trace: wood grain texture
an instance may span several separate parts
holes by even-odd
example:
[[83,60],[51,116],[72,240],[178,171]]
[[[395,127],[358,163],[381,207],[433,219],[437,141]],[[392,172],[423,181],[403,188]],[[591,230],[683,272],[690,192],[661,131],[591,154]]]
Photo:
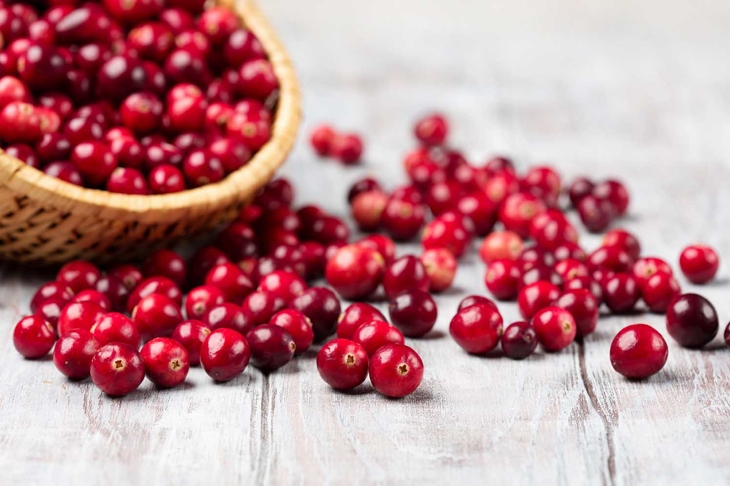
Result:
[[[483,267],[473,253],[464,259],[453,291],[438,297],[440,317],[429,339],[408,341],[421,355],[427,369],[422,387],[413,396],[397,401],[382,398],[366,384],[353,394],[334,393],[318,378],[311,351],[268,377],[251,368],[231,384],[215,385],[198,369],[192,370],[184,387],[159,393],[146,381],[139,391],[121,400],[104,397],[91,383],[68,383],[49,362],[24,362],[11,347],[11,328],[28,304],[33,287],[49,277],[13,268],[2,269],[0,321],[6,337],[0,345],[0,484],[275,484],[507,484],[544,485],[727,484],[730,480],[728,449],[730,430],[730,353],[718,339],[705,351],[686,351],[671,342],[668,366],[647,383],[630,383],[612,371],[607,355],[611,339],[623,325],[642,320],[665,332],[662,316],[645,315],[602,319],[597,332],[581,344],[553,356],[540,352],[524,362],[466,356],[447,335],[448,322],[462,296],[483,291]],[[414,118],[428,109],[444,109],[454,122],[454,141],[475,163],[498,151],[513,155],[521,167],[544,160],[555,164],[567,179],[581,173],[627,177],[633,197],[631,216],[621,223],[639,235],[647,251],[675,263],[682,245],[705,240],[730,259],[730,197],[724,187],[730,179],[730,65],[728,61],[730,4],[716,0],[660,1],[497,0],[490,2],[415,0],[357,2],[268,0],[262,3],[294,59],[303,86],[306,122],[302,138],[316,122],[326,121],[367,134],[367,164],[353,170],[317,160],[301,142],[283,171],[298,182],[298,203],[317,202],[342,215],[348,183],[366,174],[376,174],[391,187],[404,182],[399,160],[411,146],[410,127]],[[685,290],[699,290],[714,302],[724,323],[730,318],[728,266],[723,264],[718,283],[699,289],[682,280]],[[500,306],[507,322],[519,318],[515,305]],[[581,235],[589,250],[599,245],[599,238]],[[416,251],[416,245],[405,245],[399,252]]]

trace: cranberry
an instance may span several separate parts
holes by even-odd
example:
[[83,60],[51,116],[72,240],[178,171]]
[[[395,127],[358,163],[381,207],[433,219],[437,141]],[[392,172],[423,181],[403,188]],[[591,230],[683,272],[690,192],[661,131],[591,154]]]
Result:
[[634,235],[623,229],[614,229],[607,232],[603,239],[602,246],[606,247],[617,246],[625,249],[634,260],[638,259],[641,253],[641,246],[638,240]]
[[448,134],[448,124],[445,118],[439,114],[431,114],[419,120],[414,127],[414,134],[419,141],[425,145],[430,146],[435,146],[442,145],[445,141]]
[[205,284],[219,288],[224,294],[227,302],[241,302],[247,295],[253,291],[253,284],[250,278],[245,274],[241,268],[232,263],[224,263],[214,266],[208,273],[205,279]]
[[503,204],[509,196],[516,194],[519,190],[519,181],[513,172],[500,172],[489,178],[483,188],[489,199],[497,206],[499,206]]
[[258,114],[236,112],[229,119],[226,125],[226,135],[241,142],[251,151],[257,151],[267,143],[271,136],[271,124],[269,120]]
[[300,354],[305,352],[311,345],[314,339],[314,333],[312,328],[312,324],[306,316],[301,311],[290,309],[285,309],[275,314],[268,323],[280,327],[286,330],[292,337],[296,346],[295,354]]
[[206,373],[215,380],[221,382],[230,381],[242,373],[248,364],[251,357],[251,349],[246,339],[239,333],[231,329],[223,328],[210,333],[204,341],[200,349],[200,362]]
[[270,292],[282,299],[288,304],[306,290],[307,285],[301,277],[295,273],[287,271],[277,270],[266,275],[261,278],[257,290]]
[[587,277],[577,277],[565,281],[563,287],[564,291],[571,290],[584,289],[589,290],[596,299],[599,304],[603,302],[603,291],[601,285],[588,275]]
[[192,28],[194,21],[192,15],[185,9],[177,7],[172,7],[162,11],[159,16],[159,20],[171,30],[175,34],[179,34],[184,30]]
[[200,248],[191,258],[188,263],[188,269],[187,273],[189,282],[193,285],[199,285],[203,283],[208,272],[214,267],[220,264],[227,263],[228,259],[222,251],[214,247],[209,246]]
[[534,329],[526,322],[520,320],[509,325],[504,332],[501,338],[501,345],[504,353],[509,359],[520,360],[529,357],[536,349],[538,342],[537,335]]
[[532,319],[535,314],[542,309],[551,305],[560,295],[560,289],[551,283],[544,281],[539,281],[526,286],[521,289],[518,296],[518,306],[520,313],[524,319],[528,320]]
[[133,93],[143,91],[147,84],[148,78],[145,70],[140,59],[127,55],[117,55],[112,57],[101,66],[97,74],[96,81],[98,95],[103,98],[121,102],[125,98]]
[[153,294],[159,294],[164,295],[173,301],[178,307],[182,307],[182,293],[179,287],[173,281],[166,277],[149,277],[141,282],[132,292],[127,301],[126,309],[128,313],[132,313],[134,309],[143,298]]
[[621,216],[626,213],[630,200],[628,192],[625,187],[621,182],[614,180],[607,180],[600,183],[593,188],[592,194],[596,199],[608,201],[613,207],[617,215]]
[[353,336],[353,341],[362,345],[365,349],[368,355],[371,356],[384,345],[393,344],[404,344],[404,336],[398,329],[383,321],[378,320],[374,320],[364,324],[357,329]]
[[150,93],[135,93],[130,95],[125,99],[120,108],[120,113],[123,124],[138,134],[144,134],[152,132],[158,129],[162,121],[163,105],[157,97]]
[[251,152],[242,142],[229,138],[222,138],[212,143],[208,148],[211,156],[220,160],[226,173],[230,173],[235,171],[247,164],[251,158]]
[[60,53],[58,48],[53,46],[47,46],[36,44],[29,47],[24,53],[19,56],[17,63],[18,72],[22,81],[30,88],[34,90],[38,90],[42,89],[51,91],[61,86],[64,82],[70,66],[65,57]]
[[611,311],[615,313],[625,313],[633,310],[637,301],[640,297],[641,292],[635,280],[631,275],[624,273],[619,273],[603,281],[602,285],[604,300]]
[[140,344],[140,336],[135,323],[129,318],[123,314],[111,312],[103,315],[94,323],[90,330],[95,339],[100,346],[112,343],[123,343],[129,345],[135,349],[138,349]]
[[457,309],[457,312],[461,311],[473,305],[482,304],[487,305],[492,307],[496,310],[498,310],[497,305],[491,300],[489,298],[477,295],[470,295],[461,300]]
[[58,298],[50,298],[52,299],[45,300],[37,309],[33,314],[40,317],[51,325],[54,330],[54,334],[57,326],[58,320],[63,309],[68,304],[65,300]]
[[423,363],[419,355],[410,347],[400,344],[390,344],[380,347],[371,358],[369,365],[370,378],[374,388],[380,393],[391,398],[399,398],[413,393],[421,384],[423,377]]
[[43,134],[41,127],[41,120],[38,110],[32,105],[28,103],[14,101],[5,106],[0,112],[0,137],[10,143],[27,142],[31,143],[40,140]]
[[57,325],[58,329],[58,334],[62,335],[73,329],[77,329],[90,330],[97,320],[103,316],[106,312],[99,305],[93,302],[72,302],[63,308],[59,316]]
[[350,133],[351,134],[339,134],[334,137],[331,146],[331,155],[347,165],[355,164],[359,162],[362,156],[364,148],[362,140],[358,135]]
[[437,318],[437,309],[436,304],[430,294],[422,290],[416,289],[412,289],[401,293],[389,302],[389,315],[394,325],[405,335],[409,337],[421,337],[427,334],[433,327]]
[[601,269],[608,270],[619,273],[623,273],[630,272],[635,262],[627,250],[619,246],[610,246],[599,248],[588,256],[587,266],[590,271],[593,271]]
[[121,167],[117,167],[110,175],[106,183],[106,190],[115,193],[141,195],[146,195],[150,192],[147,184],[147,180],[142,173],[135,169]]
[[433,214],[437,216],[447,211],[456,209],[459,201],[464,196],[464,189],[457,181],[447,180],[446,181],[434,183],[427,188],[425,196],[426,202]]
[[320,125],[313,130],[310,136],[310,143],[317,154],[321,156],[328,156],[331,154],[332,146],[336,133],[329,125]]
[[388,266],[395,258],[396,247],[394,241],[385,235],[379,234],[367,236],[356,243],[357,245],[373,249],[379,252]]
[[111,396],[124,396],[137,389],[145,377],[145,368],[139,353],[129,345],[118,343],[112,343],[100,348],[91,361],[90,372],[92,380],[99,389]]
[[[308,318],[311,323],[315,340],[321,341],[333,333],[337,330],[339,335],[338,321],[341,309],[340,303],[336,296],[330,289],[323,287],[313,287],[306,290],[292,301],[290,307],[301,312]],[[368,304],[352,304],[355,306],[366,305]]]
[[480,247],[479,253],[482,260],[488,264],[496,260],[501,259],[516,260],[522,253],[524,246],[522,239],[518,234],[510,231],[498,231],[492,233],[486,237]]
[[574,180],[569,189],[569,197],[573,206],[577,207],[580,201],[585,197],[591,194],[594,187],[593,182],[586,178],[581,177]]
[[386,296],[391,300],[407,290],[418,290],[427,291],[429,287],[429,278],[424,266],[419,259],[411,255],[407,255],[394,261],[386,270],[382,281]]
[[185,310],[186,316],[190,319],[201,319],[212,307],[225,303],[225,296],[221,290],[216,287],[210,286],[200,286],[191,290],[186,297],[185,304]]
[[222,328],[227,328],[232,329],[244,335],[255,325],[249,315],[245,312],[243,308],[237,305],[227,302],[211,307],[207,313],[202,318],[202,322],[212,330],[216,330]]
[[551,252],[534,246],[530,246],[523,249],[523,250],[516,262],[522,272],[526,271],[534,267],[554,267],[555,263],[555,257]]
[[681,345],[688,348],[701,348],[713,340],[719,329],[718,317],[714,307],[709,301],[700,295],[690,293],[677,296],[669,305],[666,318],[667,330],[671,337]]
[[641,289],[655,273],[660,273],[673,274],[671,267],[662,259],[654,257],[642,257],[635,262],[631,270],[633,276]]
[[100,142],[84,142],[75,146],[71,155],[71,161],[77,168],[86,181],[95,186],[99,186],[106,181],[117,166],[117,160],[106,145]]
[[266,372],[273,371],[287,364],[294,356],[296,349],[296,344],[291,334],[282,327],[268,324],[264,324],[255,328],[247,333],[246,337],[251,349],[251,363],[258,368]]
[[379,191],[369,191],[360,194],[352,201],[351,210],[353,218],[357,224],[359,229],[364,232],[376,231],[380,227],[382,214],[389,200],[388,196]]
[[143,165],[145,156],[141,144],[131,137],[122,137],[112,140],[109,146],[112,153],[117,159],[119,166],[137,169],[141,169]]
[[52,326],[40,316],[35,315],[22,318],[15,326],[13,334],[13,343],[17,351],[24,357],[28,359],[37,359],[46,356],[53,346],[56,339],[55,332]]
[[140,353],[143,362],[147,377],[157,386],[163,388],[172,388],[182,383],[185,379],[188,373],[190,365],[188,352],[184,346],[175,340],[168,338],[155,338],[144,345]]
[[682,272],[689,281],[696,284],[704,284],[712,280],[716,275],[719,265],[719,259],[717,254],[714,249],[708,246],[699,244],[686,247],[681,253],[679,262]]
[[448,220],[442,217],[438,217],[426,225],[422,237],[422,244],[425,250],[440,248],[444,248],[448,250],[457,258],[461,257],[466,251],[471,240],[471,233],[462,223],[460,219],[454,220]]
[[81,260],[77,260],[68,263],[61,268],[58,273],[56,279],[59,282],[66,285],[75,293],[94,288],[101,275],[100,270],[93,264],[89,262]]
[[31,98],[30,92],[27,86],[17,78],[12,76],[3,76],[0,80],[0,108],[3,108],[10,103],[15,101],[24,102],[29,102]]
[[137,26],[129,31],[127,37],[127,41],[131,48],[135,50],[141,57],[159,63],[163,61],[175,42],[175,37],[170,29],[165,24],[154,22],[149,22]]
[[587,266],[583,263],[581,261],[570,258],[558,262],[555,266],[555,270],[560,276],[563,281],[568,281],[578,277],[586,277],[591,276]]
[[234,31],[239,28],[239,21],[235,14],[227,8],[222,6],[216,6],[202,12],[197,21],[196,28],[207,36],[213,45],[221,47]]
[[99,347],[98,344],[90,332],[82,329],[75,329],[63,335],[56,343],[53,353],[53,360],[56,367],[61,373],[71,379],[83,379],[89,376],[91,362]]
[[205,324],[200,321],[191,319],[180,323],[175,329],[171,337],[182,345],[188,351],[188,360],[190,366],[198,366],[200,363],[200,351],[203,343],[211,331]]
[[549,282],[559,287],[562,285],[563,281],[559,274],[552,268],[542,265],[537,265],[523,271],[518,284],[518,288],[520,289],[525,286],[540,281],[544,281]]
[[241,307],[251,322],[253,327],[263,324],[268,323],[272,316],[286,306],[286,302],[282,298],[271,292],[265,291],[254,291],[245,298]]
[[362,345],[347,339],[340,338],[331,341],[324,345],[317,354],[317,369],[323,380],[333,388],[345,391],[354,388],[363,383],[368,373],[368,354]]
[[[36,153],[38,158],[44,162],[50,162],[54,160],[59,160],[66,159],[70,156],[71,150],[71,145],[67,137],[60,133],[50,133],[44,135],[40,142],[36,146]],[[6,148],[6,153],[22,159],[28,164],[32,165],[27,158],[23,159],[16,154],[11,153],[11,147]]]
[[95,303],[100,306],[103,310],[108,312],[112,310],[111,302],[107,296],[96,290],[91,289],[87,289],[82,291],[75,295],[71,302],[91,302]]
[[349,204],[352,204],[355,198],[361,194],[367,192],[377,191],[382,193],[383,190],[378,181],[370,177],[366,177],[355,182],[350,188],[348,192],[347,200]]
[[313,240],[325,245],[337,242],[346,242],[349,237],[349,230],[345,224],[340,219],[330,216],[323,216],[314,221],[311,228],[311,234],[308,233],[309,239]]
[[185,262],[179,254],[171,250],[163,249],[154,252],[147,258],[142,267],[142,271],[147,278],[152,277],[164,277],[174,282],[178,287],[182,287],[185,283],[186,279],[186,266]]
[[227,64],[233,67],[237,67],[247,61],[254,59],[265,58],[265,53],[261,44],[254,34],[247,30],[240,28],[231,33],[226,42],[224,49],[224,54]]
[[516,193],[507,197],[500,209],[499,214],[499,219],[504,225],[507,230],[513,231],[525,239],[529,234],[530,224],[533,218],[546,210],[544,203],[534,196],[524,193]]
[[177,303],[165,295],[153,293],[141,299],[132,312],[132,318],[137,326],[140,334],[145,341],[155,337],[167,337],[171,335],[175,328],[183,319],[180,309]]
[[514,261],[507,259],[493,260],[489,265],[485,277],[485,283],[488,290],[499,300],[514,300],[517,296],[521,281],[521,277],[518,265]]
[[397,241],[406,241],[412,239],[422,228],[425,220],[425,216],[423,208],[420,204],[415,204],[409,201],[396,199],[391,197],[382,214],[381,219],[381,223],[389,235]]
[[566,309],[573,316],[576,326],[576,336],[580,338],[584,337],[594,332],[598,322],[599,314],[599,303],[590,291],[585,289],[578,289],[574,290],[566,290],[554,303],[555,306]]
[[429,291],[434,292],[442,292],[450,287],[455,277],[457,268],[457,261],[453,254],[448,250],[444,248],[427,249],[419,258],[423,264],[429,279]]
[[20,160],[29,166],[36,168],[40,168],[40,163],[38,159],[38,155],[28,145],[22,144],[14,144],[16,145],[11,145],[5,148],[5,153],[10,156]]
[[61,301],[68,302],[74,297],[74,292],[66,285],[62,283],[53,281],[55,282],[50,282],[43,285],[36,291],[30,302],[30,308],[31,312],[35,313],[39,306],[44,302],[51,299],[60,299]]
[[493,305],[477,303],[459,310],[450,322],[449,330],[451,335],[460,347],[469,353],[474,354],[486,354],[498,345],[503,329],[503,321],[501,315]]
[[208,106],[207,102],[203,96],[191,96],[178,99],[167,107],[167,114],[170,123],[170,127],[175,131],[183,133],[201,131],[205,122],[205,117]]
[[151,170],[149,176],[149,187],[153,194],[166,194],[180,192],[185,190],[185,183],[183,173],[177,168],[171,165],[164,164],[156,167]]
[[111,309],[115,311],[121,312],[125,310],[129,295],[129,291],[122,281],[112,276],[107,275],[102,277],[97,281],[95,289],[97,291],[104,295],[109,301],[111,305]]
[[664,366],[668,357],[668,348],[666,342],[660,333],[650,326],[645,324],[633,324],[622,329],[613,339],[610,349],[610,357],[613,368],[622,375],[630,379],[644,379],[660,371]]
[[146,137],[142,139],[142,144],[145,148],[144,154],[145,160],[145,167],[151,171],[160,166],[170,165],[178,168],[183,165],[184,155],[182,151],[173,145],[159,140],[148,139]]
[[592,195],[587,195],[578,202],[577,209],[581,220],[584,225],[590,232],[599,233],[608,228],[615,216],[615,208],[606,200],[599,199]]
[[83,186],[83,180],[81,175],[74,165],[69,162],[54,162],[47,165],[43,170],[45,174],[78,186]]
[[577,244],[572,242],[565,242],[558,246],[553,252],[556,261],[560,261],[568,259],[574,259],[583,262],[585,262],[587,258],[585,251]]
[[157,16],[162,10],[163,6],[163,2],[158,0],[133,0],[129,1],[117,0],[104,0],[104,5],[111,15],[120,22],[126,24],[137,24],[143,21]]
[[560,177],[555,170],[547,166],[537,166],[530,169],[521,181],[522,190],[539,198],[549,207],[556,207],[561,189],[561,182]]
[[577,328],[575,320],[569,311],[560,307],[552,306],[541,309],[536,313],[532,319],[532,325],[537,336],[538,340],[545,350],[551,352],[556,352],[565,348],[573,342],[577,333]]
[[647,305],[650,311],[657,313],[665,313],[671,301],[681,293],[680,285],[672,275],[664,273],[658,273],[650,277],[641,290],[642,298]]
[[347,245],[338,250],[332,258],[328,261],[325,272],[328,283],[334,287],[336,291],[346,299],[357,300],[369,297],[379,286],[385,270],[385,262],[380,253],[372,249],[357,245]]

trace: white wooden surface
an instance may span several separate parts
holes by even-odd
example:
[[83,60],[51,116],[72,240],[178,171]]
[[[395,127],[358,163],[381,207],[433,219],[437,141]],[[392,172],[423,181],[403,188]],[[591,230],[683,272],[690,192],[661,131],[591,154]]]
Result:
[[[12,326],[27,307],[32,288],[49,277],[4,266],[0,289],[0,413],[0,484],[108,485],[215,484],[537,484],[544,485],[727,484],[730,480],[730,352],[718,339],[705,351],[686,351],[671,342],[667,367],[646,383],[629,383],[612,371],[607,354],[611,338],[621,327],[635,321],[648,322],[664,332],[663,317],[647,315],[602,319],[595,335],[557,355],[539,353],[523,363],[493,356],[478,358],[465,355],[447,335],[448,322],[460,298],[468,292],[483,292],[483,267],[471,253],[459,270],[455,290],[438,298],[441,313],[433,336],[409,343],[422,355],[426,369],[423,385],[413,396],[399,401],[384,399],[366,385],[353,394],[333,393],[317,376],[312,351],[268,378],[251,368],[231,384],[214,385],[200,369],[193,369],[185,386],[159,393],[146,381],[139,391],[121,400],[104,397],[91,383],[67,383],[50,362],[24,362],[11,347]],[[315,122],[329,121],[367,134],[367,164],[355,170],[315,160],[305,143],[297,148],[284,172],[298,181],[298,203],[315,201],[340,214],[348,182],[370,172],[393,186],[403,181],[400,158],[411,147],[410,123],[421,112],[441,108],[453,119],[454,141],[476,162],[497,151],[515,156],[521,167],[540,161],[553,162],[567,178],[580,173],[626,177],[633,196],[630,217],[622,223],[639,235],[646,250],[675,262],[683,244],[708,241],[730,260],[730,198],[725,186],[730,180],[730,66],[728,62],[730,3],[720,1],[624,0],[496,0],[484,3],[465,0],[373,0],[366,2],[268,0],[262,5],[285,40],[299,68],[305,94],[305,134]],[[723,265],[718,283],[698,290],[715,303],[724,325],[730,317],[728,266]],[[501,305],[506,322],[519,317],[515,305]],[[584,237],[585,247],[597,247],[598,238]]]

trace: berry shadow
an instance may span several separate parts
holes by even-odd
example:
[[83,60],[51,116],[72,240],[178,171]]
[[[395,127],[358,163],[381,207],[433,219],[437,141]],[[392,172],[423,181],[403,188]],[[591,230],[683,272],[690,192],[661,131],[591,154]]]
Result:
[[370,383],[364,383],[350,390],[339,390],[332,388],[330,388],[335,394],[343,396],[359,396],[364,395],[371,394],[375,392],[375,390]]
[[408,338],[410,339],[414,339],[418,341],[428,341],[440,339],[444,338],[446,335],[443,331],[439,330],[432,330],[424,336],[423,336],[416,338]]

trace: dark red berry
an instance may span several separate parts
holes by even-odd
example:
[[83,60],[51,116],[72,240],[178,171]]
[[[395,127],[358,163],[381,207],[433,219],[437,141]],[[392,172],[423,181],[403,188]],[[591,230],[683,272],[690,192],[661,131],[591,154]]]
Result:
[[291,334],[283,328],[275,325],[265,324],[255,328],[247,333],[246,337],[251,349],[251,363],[256,367],[266,372],[273,371],[285,365],[292,360],[296,350],[296,344]]
[[378,392],[390,398],[399,398],[413,393],[421,384],[424,372],[423,363],[419,355],[410,347],[400,344],[390,344],[380,347],[371,358],[369,364],[369,371],[371,382]]
[[92,380],[97,387],[105,393],[111,396],[124,396],[137,389],[145,377],[145,368],[139,353],[129,345],[117,343],[113,343],[100,348],[92,360],[90,370]]
[[536,313],[542,309],[551,305],[560,295],[560,289],[551,283],[544,281],[539,281],[526,286],[521,289],[518,296],[518,306],[520,313],[524,319],[531,320]]
[[313,287],[306,290],[291,302],[290,307],[299,311],[305,315],[311,323],[315,341],[321,341],[334,333],[338,328],[338,319],[340,318],[341,308],[340,301],[330,289],[323,287]]
[[320,125],[313,130],[310,136],[310,143],[317,154],[321,156],[330,156],[333,142],[336,135],[334,130],[329,125]]
[[381,223],[388,234],[396,241],[406,241],[411,239],[416,236],[423,226],[425,221],[425,215],[422,205],[404,200],[396,199],[391,197],[381,216]]
[[650,311],[657,313],[665,313],[671,301],[676,297],[681,294],[681,289],[679,284],[672,275],[664,273],[657,273],[648,279],[642,288],[641,293],[643,299]]
[[178,287],[184,286],[186,281],[186,274],[187,270],[185,260],[177,253],[168,249],[162,249],[151,253],[142,266],[142,271],[147,278],[154,277],[164,277],[169,279],[175,283]]
[[673,274],[671,267],[662,259],[654,257],[642,257],[635,262],[631,270],[633,276],[640,288],[642,288],[653,275],[657,273],[665,273],[671,275]]
[[163,388],[172,388],[182,383],[185,379],[188,373],[190,365],[188,352],[184,346],[175,340],[168,338],[155,338],[144,345],[140,353],[148,379],[157,386]]
[[402,293],[408,290],[417,290],[428,291],[430,281],[424,266],[419,259],[411,255],[407,255],[396,260],[387,267],[382,279],[383,287],[386,295],[389,299],[393,299]]
[[191,290],[186,297],[185,304],[185,314],[188,319],[200,319],[213,307],[225,303],[225,296],[221,290],[216,287],[210,286],[200,286]]
[[75,302],[67,305],[60,313],[57,325],[57,330],[59,335],[63,335],[74,329],[81,329],[90,331],[92,327],[105,313],[104,309],[94,302]]
[[357,329],[362,325],[373,320],[379,320],[386,321],[384,315],[377,309],[370,304],[362,303],[354,303],[347,307],[339,318],[337,329],[337,336],[340,338],[351,339]]
[[421,119],[417,122],[414,128],[414,134],[419,141],[425,145],[430,146],[437,146],[444,143],[448,134],[448,125],[446,120],[441,114],[432,114]]
[[618,216],[624,215],[627,211],[630,200],[628,192],[624,185],[620,182],[615,180],[606,180],[596,185],[592,191],[592,196],[600,200],[609,202]]
[[296,350],[295,354],[302,354],[310,347],[314,339],[314,335],[311,322],[302,312],[292,309],[285,309],[274,315],[269,322],[269,324],[281,327],[290,333],[296,345]]
[[137,326],[140,334],[145,341],[156,337],[169,337],[177,326],[183,319],[181,311],[177,303],[165,295],[153,293],[143,298],[135,307],[132,313],[132,318]]
[[338,250],[335,254],[327,263],[325,274],[327,281],[343,298],[351,300],[358,300],[367,298],[379,287],[385,271],[385,262],[381,254],[375,250],[358,245],[347,245]]
[[59,299],[60,301],[69,302],[74,296],[74,292],[65,284],[53,281],[42,285],[35,293],[30,302],[30,308],[31,312],[35,313],[41,304],[45,301],[52,299]]
[[459,310],[450,322],[449,330],[451,335],[460,347],[471,354],[486,354],[498,345],[503,329],[503,318],[494,306],[486,304],[477,303]]
[[221,290],[224,294],[227,302],[237,303],[242,301],[246,296],[255,289],[251,280],[240,267],[232,263],[222,263],[212,268],[208,273],[205,279],[205,285],[214,286]]
[[571,202],[573,206],[577,207],[581,200],[585,197],[591,194],[594,187],[594,183],[588,179],[583,177],[581,177],[574,180],[569,189],[569,197]]
[[617,372],[630,379],[644,379],[660,371],[664,366],[668,357],[668,348],[666,342],[660,333],[650,326],[645,324],[633,324],[622,329],[613,339],[610,349],[610,357],[612,366]]
[[593,233],[599,233],[607,229],[615,217],[615,208],[606,200],[599,199],[592,195],[586,195],[577,203],[577,208],[581,221],[588,230]]
[[401,293],[389,302],[389,314],[392,322],[405,336],[412,337],[421,337],[427,334],[434,326],[437,318],[437,310],[436,303],[428,292],[418,289],[412,289]]
[[565,309],[573,316],[576,326],[576,337],[582,338],[594,332],[598,322],[599,314],[599,303],[590,291],[586,289],[577,289],[575,290],[567,290],[555,301],[554,305]]
[[614,229],[607,232],[603,239],[602,244],[605,247],[616,246],[624,248],[634,260],[638,259],[641,253],[641,246],[638,240],[634,235],[623,229]]
[[149,295],[156,294],[164,295],[173,301],[178,307],[182,307],[182,292],[178,286],[173,281],[166,277],[160,276],[153,276],[145,279],[133,290],[126,302],[126,308],[127,312],[132,313],[141,300]]
[[518,321],[509,325],[504,332],[501,338],[501,344],[504,355],[511,359],[520,360],[529,357],[536,349],[538,342],[537,336],[535,330],[531,327],[529,323],[522,321]]
[[714,307],[709,301],[700,295],[690,293],[678,296],[671,302],[667,310],[666,320],[668,334],[681,345],[688,348],[700,348],[712,341],[718,332],[719,326],[718,316]]
[[569,311],[560,307],[550,306],[538,311],[534,316],[531,322],[540,343],[544,349],[550,352],[556,352],[561,350],[570,345],[574,340],[576,336],[577,330],[576,322]]
[[719,267],[719,258],[714,249],[706,245],[697,244],[686,247],[682,252],[679,260],[680,268],[687,279],[691,282],[697,284],[704,284],[712,280],[715,276]]
[[335,389],[345,391],[354,388],[363,383],[368,374],[368,355],[363,346],[347,339],[337,338],[323,345],[317,355],[317,368],[320,375],[325,382]]
[[91,328],[92,335],[100,346],[112,343],[120,343],[127,344],[135,349],[138,349],[141,341],[139,333],[136,325],[130,318],[123,314],[113,312],[109,312],[100,317]]
[[207,374],[216,381],[221,382],[230,381],[242,373],[248,364],[251,357],[250,347],[246,339],[239,333],[231,329],[223,328],[210,333],[204,341],[200,349],[200,363]]
[[624,273],[619,273],[607,279],[602,283],[603,296],[605,302],[611,311],[615,313],[624,313],[632,311],[641,295],[641,292],[635,280],[631,275]]
[[37,359],[46,356],[53,346],[56,339],[55,332],[52,326],[40,316],[35,315],[22,318],[16,325],[13,332],[13,343],[17,351],[24,357],[28,359]]
[[388,344],[404,344],[404,336],[397,328],[383,321],[378,320],[374,320],[360,326],[355,332],[353,336],[353,341],[362,345],[370,357],[381,347]]
[[77,380],[83,379],[89,376],[91,362],[100,347],[90,332],[82,329],[75,329],[61,336],[54,347],[53,356],[53,360],[56,367],[61,373],[71,379]]
[[263,291],[270,292],[281,299],[288,304],[301,294],[307,289],[307,285],[301,277],[295,273],[288,271],[276,270],[262,277],[259,281],[258,290]]

